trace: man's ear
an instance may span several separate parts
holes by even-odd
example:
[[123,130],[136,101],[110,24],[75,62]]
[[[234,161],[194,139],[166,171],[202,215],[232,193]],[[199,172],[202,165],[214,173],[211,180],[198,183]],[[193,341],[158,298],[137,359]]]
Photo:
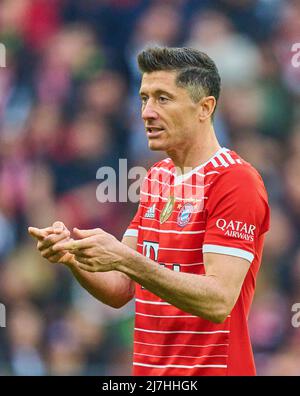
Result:
[[204,122],[205,121],[212,116],[213,113],[216,106],[216,100],[214,96],[208,96],[203,98],[202,98],[199,103],[198,111],[198,115],[200,122]]

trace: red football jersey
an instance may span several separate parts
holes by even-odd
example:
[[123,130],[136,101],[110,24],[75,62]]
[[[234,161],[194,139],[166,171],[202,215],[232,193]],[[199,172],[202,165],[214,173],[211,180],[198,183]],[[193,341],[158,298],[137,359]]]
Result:
[[203,253],[210,252],[241,257],[252,263],[245,279],[238,299],[231,313],[223,323],[217,324],[182,311],[137,284],[135,297],[136,307],[134,338],[134,375],[189,375],[255,375],[255,365],[248,331],[247,320],[254,292],[256,276],[260,266],[265,232],[269,229],[269,209],[266,191],[262,179],[253,167],[239,157],[236,153],[222,147],[209,161],[178,177],[176,169],[170,158],[160,161],[150,168],[142,185],[139,208],[125,235],[137,236],[139,252],[171,270],[204,275]]

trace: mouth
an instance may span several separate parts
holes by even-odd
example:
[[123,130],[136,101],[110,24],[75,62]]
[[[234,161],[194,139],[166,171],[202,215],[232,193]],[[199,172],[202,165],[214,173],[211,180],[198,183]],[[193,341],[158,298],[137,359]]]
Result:
[[146,131],[148,139],[149,138],[155,138],[160,136],[164,131],[164,129],[159,127],[146,127]]

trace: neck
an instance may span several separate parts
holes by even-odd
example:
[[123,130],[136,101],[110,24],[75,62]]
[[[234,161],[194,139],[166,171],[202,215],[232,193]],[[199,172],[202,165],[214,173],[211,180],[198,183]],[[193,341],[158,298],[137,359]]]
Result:
[[209,160],[221,147],[216,137],[213,126],[211,124],[203,129],[201,133],[195,134],[195,139],[186,143],[186,145],[177,150],[173,150],[167,151],[168,156],[171,158],[175,166],[180,169],[181,173],[183,174]]

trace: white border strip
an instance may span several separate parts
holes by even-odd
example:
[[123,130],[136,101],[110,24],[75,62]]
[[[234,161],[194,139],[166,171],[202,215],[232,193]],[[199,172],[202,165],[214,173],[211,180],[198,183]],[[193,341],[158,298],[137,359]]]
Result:
[[205,230],[197,231],[182,231],[166,230],[162,230],[154,228],[149,227],[145,227],[138,225],[139,229],[149,231],[153,231],[153,232],[170,234],[170,233],[182,235],[180,234],[189,234],[187,235],[196,234],[200,234],[205,233]]
[[254,254],[242,249],[224,246],[209,244],[204,244],[203,247],[203,253],[216,253],[234,256],[239,257],[245,259],[251,263],[253,263],[252,262],[254,258]]
[[229,330],[225,330],[207,331],[163,331],[153,330],[138,328],[135,327],[134,330],[137,331],[152,333],[161,334],[217,334],[222,333],[227,334],[231,332]]
[[123,236],[125,237],[130,236],[134,237],[138,237],[138,230],[134,229],[127,229]]
[[166,347],[179,347],[177,346],[184,347],[188,347],[203,348],[215,346],[228,346],[230,345],[226,343],[224,344],[214,344],[200,345],[182,344],[156,344],[134,341],[135,344],[139,344],[151,346]]
[[193,368],[227,368],[227,365],[194,365],[190,366],[184,365],[157,365],[145,364],[141,363],[133,362],[133,365],[140,366],[158,368],[184,368],[188,369]]
[[199,317],[198,316],[190,315],[154,315],[146,314],[137,312],[134,314],[147,317],[162,318],[167,318],[165,319],[172,318],[195,318],[199,319]]
[[205,358],[224,357],[228,358],[228,355],[207,355],[195,356],[177,355],[156,355],[140,353],[134,352],[134,355],[145,356],[149,357],[162,358],[173,358],[171,357],[190,359],[190,358],[195,359]]
[[135,301],[138,302],[147,304],[160,305],[172,305],[168,303],[169,302],[159,301],[144,300],[137,298],[135,298]]

